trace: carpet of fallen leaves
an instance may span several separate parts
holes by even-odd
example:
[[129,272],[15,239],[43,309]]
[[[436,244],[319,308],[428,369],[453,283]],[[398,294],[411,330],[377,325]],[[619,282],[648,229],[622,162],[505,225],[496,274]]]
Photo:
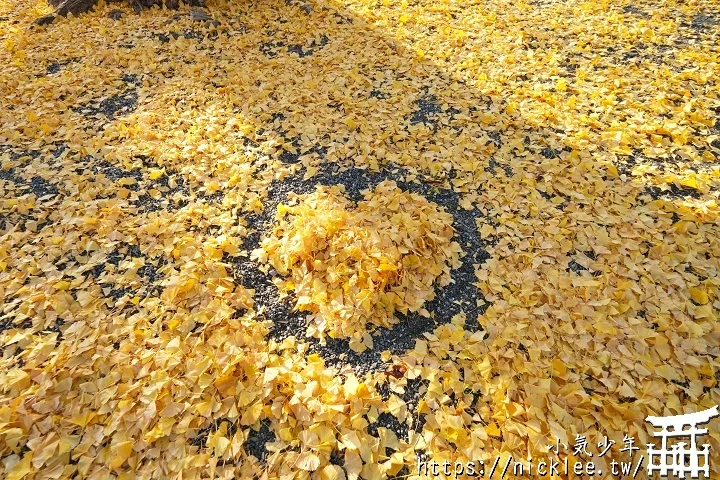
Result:
[[[715,0],[312,0],[208,1],[210,20],[188,11],[149,10],[137,15],[119,3],[101,5],[92,13],[39,26],[32,22],[51,10],[40,0],[0,0],[0,400],[0,477],[12,480],[36,478],[405,478],[415,472],[415,452],[425,452],[437,461],[543,457],[556,437],[569,446],[582,434],[593,444],[606,435],[620,446],[627,434],[643,447],[651,438],[646,416],[693,412],[719,404],[720,326],[720,117],[720,10]],[[283,319],[274,314],[285,302],[328,313],[313,327],[354,333],[380,322],[370,333],[399,327],[380,314],[389,291],[400,292],[392,307],[430,316],[398,314],[394,322],[416,322],[419,334],[410,350],[367,348],[383,362],[372,372],[351,361],[330,368],[318,341],[301,328],[293,336],[273,334]],[[455,298],[460,314],[430,307],[434,295],[463,261],[474,269],[473,299]],[[351,167],[386,179],[345,197],[332,183]],[[468,249],[468,239],[449,238],[462,218],[473,218],[481,252]],[[712,476],[720,475],[720,433],[710,428]],[[338,229],[323,248],[312,244],[314,223]],[[261,280],[283,286],[286,300],[259,295]],[[357,238],[354,263],[342,261]],[[599,469],[609,472],[608,458],[593,458]],[[264,266],[260,247],[276,249]],[[322,296],[327,284],[343,293]],[[346,308],[357,301],[370,312]],[[315,177],[328,184],[316,191]]]

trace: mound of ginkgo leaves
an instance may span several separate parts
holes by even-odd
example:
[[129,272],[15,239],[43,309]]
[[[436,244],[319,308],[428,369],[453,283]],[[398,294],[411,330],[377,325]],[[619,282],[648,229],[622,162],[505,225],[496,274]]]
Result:
[[276,225],[252,256],[273,268],[280,274],[274,281],[282,293],[294,293],[296,309],[312,313],[307,335],[323,339],[325,333],[333,338],[350,338],[350,347],[359,352],[372,345],[372,339],[367,329],[368,324],[387,327],[397,322],[396,313],[416,312],[426,316],[431,314],[422,306],[435,297],[435,286],[445,286],[451,281],[450,270],[459,266],[461,248],[453,239],[452,215],[420,195],[403,191],[393,181],[384,181],[373,190],[363,191],[364,199],[355,205],[345,198],[343,186],[319,187],[311,194],[293,197],[288,204],[279,204]]

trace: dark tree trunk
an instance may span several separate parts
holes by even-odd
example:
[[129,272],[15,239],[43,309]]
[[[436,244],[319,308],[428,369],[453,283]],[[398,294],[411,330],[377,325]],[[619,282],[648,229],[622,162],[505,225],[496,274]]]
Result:
[[[87,12],[96,5],[98,0],[48,0],[49,4],[56,8],[56,13],[65,16],[69,14],[78,15]],[[129,5],[131,5],[136,12],[146,8],[150,8],[154,6],[164,6],[170,9],[177,9],[179,6],[179,0],[126,0]],[[190,6],[201,7],[205,7],[205,0],[184,0],[184,2]]]
[[[98,0],[63,0],[57,8],[57,14],[65,16],[69,14],[77,15],[88,11],[94,7]],[[51,0],[56,1],[58,0]]]

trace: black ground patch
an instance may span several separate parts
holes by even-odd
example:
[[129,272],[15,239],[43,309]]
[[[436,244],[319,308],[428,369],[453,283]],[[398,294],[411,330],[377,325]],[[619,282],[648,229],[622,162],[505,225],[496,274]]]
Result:
[[574,260],[571,260],[568,264],[568,269],[567,267],[566,271],[571,271],[576,274],[579,275],[583,272],[581,271],[587,271],[587,268],[586,268],[578,263]]
[[0,181],[6,181],[16,183],[20,183],[21,181],[15,174],[15,169],[13,168],[10,168],[6,169],[0,169]]
[[35,196],[39,198],[47,196],[54,196],[58,194],[58,190],[57,187],[41,177],[36,176],[31,179],[29,186],[32,192]]
[[213,422],[206,427],[199,429],[196,435],[190,439],[190,444],[204,450],[207,445],[207,440],[210,434],[217,431],[223,423],[227,423],[227,436],[232,437],[237,431],[237,423],[229,420],[225,418]]
[[137,74],[124,74],[121,78],[122,81],[128,84],[132,85],[139,86],[141,82]]
[[436,126],[437,116],[443,111],[437,102],[437,98],[431,94],[426,93],[416,101],[416,110],[413,114],[410,120],[412,124],[424,123],[432,126]]
[[327,36],[322,35],[318,41],[314,40],[306,45],[290,45],[286,48],[289,52],[297,54],[301,58],[313,55],[317,50],[321,49],[328,44],[329,40]]
[[[131,178],[136,181],[123,186],[127,189],[138,193],[137,198],[132,199],[129,203],[143,212],[154,212],[163,210],[172,211],[187,204],[190,194],[184,178],[176,172],[171,170],[166,171],[161,177],[153,180],[146,177],[142,170],[121,168],[105,160],[98,161],[92,157],[87,157],[88,166],[80,168],[76,173],[80,174],[89,168],[92,173],[96,175],[101,174],[113,182],[117,182],[123,179]],[[146,166],[157,167],[153,162],[143,160]],[[152,188],[160,192],[154,196],[148,193]],[[174,185],[170,186],[170,179],[174,179]]]
[[636,15],[642,18],[650,18],[650,15],[644,11],[634,6],[625,6],[621,9],[624,13],[629,14]]
[[[107,254],[104,261],[93,266],[87,273],[98,279],[103,272],[118,268],[123,260],[142,257],[142,253],[137,245],[122,242],[116,246],[114,250]],[[161,266],[165,264],[166,260],[162,256],[155,266],[150,262],[138,269],[138,274],[145,279],[148,290],[159,288],[151,284],[157,282],[161,279],[157,270]],[[109,289],[109,297],[116,301],[132,291],[107,283],[102,285],[104,289]]]
[[276,439],[274,432],[270,428],[270,423],[266,418],[266,420],[261,421],[259,430],[250,429],[245,444],[245,449],[247,453],[256,457],[261,464],[265,464],[268,454],[266,447],[266,443],[275,441]]
[[135,110],[138,97],[137,91],[130,89],[121,93],[102,100],[98,103],[91,103],[83,107],[76,108],[75,111],[89,117],[93,117],[103,114],[108,120],[112,120],[119,116],[125,115]]
[[287,150],[283,150],[278,157],[283,163],[290,164],[298,163],[299,161],[300,155]]
[[[91,171],[95,174],[101,173],[110,180],[115,182],[123,178],[133,178],[138,181],[142,179],[142,172],[138,170],[129,170],[120,168],[105,160],[104,159],[91,167]],[[134,185],[133,185],[128,186],[131,190]]]
[[305,318],[306,314],[294,311],[290,298],[281,299],[277,288],[268,277],[259,268],[257,264],[244,257],[230,257],[226,255],[222,260],[230,265],[236,283],[242,285],[246,288],[254,290],[254,299],[256,311],[264,307],[264,317],[272,321],[269,336],[279,341],[293,335],[299,335],[299,331],[304,333],[306,326]]
[[259,48],[260,52],[271,58],[278,55],[278,50],[286,46],[283,42],[276,42],[270,41],[259,44]]
[[114,119],[118,112],[125,114],[134,111],[138,97],[137,93],[133,91],[127,91],[122,94],[103,100],[100,104],[100,110],[104,115],[110,119]]
[[717,14],[703,13],[695,16],[692,20],[690,25],[694,29],[698,31],[710,31],[720,23],[720,18]]
[[157,259],[152,259],[155,261],[148,262],[137,270],[137,274],[142,277],[144,281],[143,284],[147,286],[149,290],[153,290],[157,291],[163,288],[157,285],[160,281],[164,279],[164,275],[159,270],[168,263],[166,258],[162,256]]
[[[378,384],[376,388],[382,399],[385,403],[393,393],[403,400],[407,405],[408,413],[412,418],[412,424],[408,429],[407,425],[404,430],[420,431],[425,423],[425,415],[417,412],[417,406],[419,401],[425,394],[429,381],[418,378],[414,379],[408,379],[404,388],[404,393],[400,394],[392,392],[388,383]],[[400,434],[403,430],[393,430],[396,434]],[[379,425],[383,427],[388,425]]]
[[408,431],[409,433],[408,425],[399,421],[395,416],[386,412],[380,414],[375,422],[368,424],[367,430],[370,435],[377,437],[378,435],[378,427],[383,427],[392,431],[397,435],[399,439],[406,441],[408,440]]
[[[34,194],[37,199],[43,198],[47,199],[52,198],[58,195],[59,191],[57,186],[49,181],[39,176],[34,176],[28,180],[18,176],[19,172],[15,169],[10,169],[4,170],[0,169],[0,181],[5,181],[15,183],[18,189],[30,193]],[[32,216],[24,215],[25,220],[33,220]],[[24,217],[13,212],[12,217]]]
[[656,186],[648,186],[644,189],[644,193],[656,200],[664,198],[667,198],[675,200],[681,200],[687,197],[698,199],[702,197],[702,193],[692,188],[679,187],[673,183],[667,184],[668,189],[664,190]]
[[113,303],[116,303],[123,298],[134,294],[133,290],[123,287],[113,288],[113,284],[102,284],[103,288],[108,290],[107,294],[105,294],[105,298],[113,300]]
[[56,62],[53,62],[47,66],[46,73],[49,75],[54,74],[59,72],[61,68],[61,64]]

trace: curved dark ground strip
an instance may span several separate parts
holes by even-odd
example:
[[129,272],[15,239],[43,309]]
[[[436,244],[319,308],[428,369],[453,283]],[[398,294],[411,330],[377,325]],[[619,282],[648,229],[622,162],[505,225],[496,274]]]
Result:
[[[374,348],[358,354],[350,349],[348,340],[326,338],[323,346],[319,340],[308,338],[310,352],[321,354],[329,366],[341,367],[350,363],[358,374],[381,370],[384,366],[379,353],[386,350],[398,355],[414,346],[415,341],[441,324],[448,323],[457,313],[466,312],[466,329],[473,331],[479,329],[478,318],[489,305],[477,306],[478,300],[484,300],[474,284],[476,280],[473,266],[490,258],[485,249],[487,245],[478,235],[476,221],[481,215],[478,210],[464,210],[459,207],[457,192],[421,183],[403,181],[406,170],[389,167],[379,172],[372,172],[353,167],[343,171],[336,165],[325,164],[317,175],[305,181],[301,172],[272,185],[261,214],[246,217],[248,227],[254,231],[246,237],[244,248],[251,250],[259,247],[261,233],[269,228],[274,220],[277,205],[287,200],[289,193],[303,194],[313,192],[317,185],[344,185],[347,199],[357,202],[363,199],[362,191],[373,188],[382,181],[393,179],[402,190],[419,194],[452,213],[456,239],[465,252],[461,266],[451,272],[452,283],[437,290],[435,298],[424,306],[436,318],[426,318],[416,313],[405,315],[396,312],[399,323],[389,328],[377,328],[373,333]],[[272,321],[269,337],[279,341],[293,335],[303,338],[306,327],[305,313],[293,311],[291,298],[280,300],[278,291],[271,279],[276,273],[271,270],[269,276],[260,271],[256,263],[242,257],[226,257],[225,261],[232,265],[236,280],[247,288],[255,289],[256,308],[265,307],[265,317]]]
[[244,447],[247,453],[255,456],[261,464],[265,464],[269,453],[266,448],[267,443],[276,441],[276,435],[271,429],[271,425],[269,420],[265,419],[260,422],[260,427],[258,430],[250,429]]

